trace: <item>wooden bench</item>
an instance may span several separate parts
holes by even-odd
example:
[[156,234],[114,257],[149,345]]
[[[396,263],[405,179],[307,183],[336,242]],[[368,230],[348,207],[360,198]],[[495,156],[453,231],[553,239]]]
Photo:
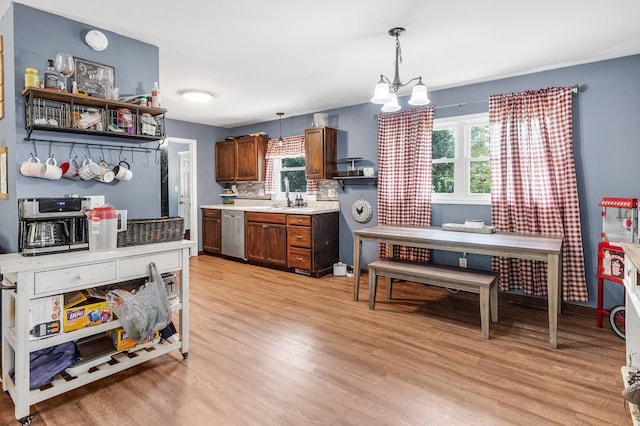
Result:
[[408,281],[465,291],[479,294],[482,335],[484,339],[489,339],[489,313],[493,322],[498,322],[498,310],[497,306],[498,296],[497,275],[492,272],[451,267],[440,265],[384,260],[376,260],[368,264],[369,274],[369,308],[374,310],[375,304],[378,276],[386,276],[387,296],[391,300],[392,284],[392,278],[402,279]]

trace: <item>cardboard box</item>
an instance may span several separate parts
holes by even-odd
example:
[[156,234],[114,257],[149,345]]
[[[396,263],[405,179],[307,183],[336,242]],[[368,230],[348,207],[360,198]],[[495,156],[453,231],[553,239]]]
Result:
[[117,328],[109,331],[109,333],[113,344],[117,350],[123,350],[132,348],[139,344],[147,343],[158,338],[159,336],[159,332],[156,332],[153,336],[153,338],[144,340],[142,342],[138,342],[128,336],[123,328]]
[[63,295],[55,295],[31,300],[29,307],[29,328],[30,332],[29,339],[32,340],[59,334],[62,332],[61,321],[61,314],[63,306]]
[[74,331],[82,328],[100,324],[113,320],[113,313],[107,306],[106,301],[97,299],[89,298],[82,305],[78,305],[64,310],[63,323],[63,328],[64,332]]

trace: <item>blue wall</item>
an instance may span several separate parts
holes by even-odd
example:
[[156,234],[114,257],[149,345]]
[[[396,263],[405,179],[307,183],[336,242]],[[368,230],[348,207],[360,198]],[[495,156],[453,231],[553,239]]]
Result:
[[[579,192],[585,261],[590,306],[596,303],[596,283],[597,249],[602,225],[601,210],[598,204],[603,197],[640,197],[638,158],[640,154],[640,144],[636,140],[640,130],[640,122],[637,118],[640,106],[640,54],[621,58],[430,92],[429,96],[436,109],[435,117],[440,118],[488,111],[488,102],[479,102],[458,106],[467,102],[486,101],[491,94],[516,92],[554,86],[580,86],[579,94],[574,95],[574,149]],[[339,157],[363,157],[362,167],[377,163],[377,124],[378,105],[363,104],[329,111],[330,125],[339,129]],[[357,224],[351,217],[350,210],[352,202],[361,196],[376,206],[376,187],[348,186],[345,192],[340,191],[341,212],[340,233],[340,260],[352,264],[353,230],[376,223],[376,215],[368,225]],[[432,213],[432,224],[437,226],[445,222],[461,222],[468,218],[479,218],[490,224],[490,206],[477,206],[435,204]],[[312,118],[308,116],[283,119],[283,136],[301,134]],[[277,120],[272,122],[232,129],[229,134],[240,134],[263,131],[274,135],[278,134]],[[605,307],[622,302],[622,286],[610,283],[605,285]],[[434,252],[434,261],[456,265],[459,253]],[[374,243],[363,246],[363,264],[368,263],[378,255]],[[484,268],[489,264],[486,256],[469,255],[469,266]],[[451,104],[455,106],[443,108],[437,107]]]
[[[0,120],[0,129],[9,148],[9,202],[0,201],[0,249],[15,252],[17,237],[17,197],[62,195],[73,192],[89,195],[101,193],[118,208],[128,209],[130,217],[154,217],[160,214],[160,172],[153,155],[135,153],[132,166],[135,173],[133,182],[106,185],[95,182],[48,182],[20,176],[16,168],[32,150],[31,145],[24,143],[24,104],[21,94],[25,66],[34,66],[40,69],[64,47],[65,52],[90,60],[115,66],[116,84],[123,94],[134,93],[141,82],[146,91],[158,78],[158,48],[105,30],[110,42],[108,49],[102,52],[94,52],[83,43],[82,35],[90,26],[14,3],[0,22],[0,29],[5,36],[5,95],[7,99],[5,119]],[[586,272],[591,305],[595,305],[597,247],[602,223],[598,203],[604,196],[639,197],[637,160],[640,156],[640,144],[635,141],[640,133],[640,120],[636,120],[640,107],[640,55],[616,59],[430,92],[437,118],[488,111],[487,102],[457,106],[466,102],[486,101],[491,94],[532,90],[552,86],[580,85],[580,92],[574,96],[574,125],[576,165],[578,178]],[[274,112],[274,121],[230,129],[226,129],[167,119],[168,136],[197,140],[198,204],[217,204],[222,187],[215,182],[214,143],[226,136],[264,131],[272,137],[279,136],[279,122]],[[377,166],[377,122],[378,106],[367,103],[327,111],[330,126],[338,129],[338,157],[364,157],[359,166]],[[350,210],[352,202],[361,196],[376,206],[376,187],[370,186],[349,186],[339,191],[341,206],[340,231],[340,260],[352,264],[353,231],[377,222],[376,213],[369,224],[358,224],[351,218]],[[432,224],[459,222],[471,217],[490,221],[490,206],[441,205],[433,205]],[[301,135],[311,124],[313,117],[309,115],[282,118],[282,136]],[[622,291],[619,285],[607,285],[605,298],[607,306],[622,300]],[[433,255],[438,262],[455,263],[460,254],[443,252]],[[365,244],[363,257],[364,265],[377,256],[376,245]],[[469,261],[470,267],[486,267],[487,257],[471,255]],[[68,147],[53,152],[58,159],[68,157]],[[51,134],[43,138],[63,139],[64,134]],[[33,29],[35,24],[45,30],[46,36]],[[49,149],[37,147],[42,157]],[[79,137],[70,140],[96,142]],[[15,93],[15,105],[11,101],[11,93]],[[110,142],[119,145],[123,143],[117,139]],[[454,105],[445,109],[437,106]]]

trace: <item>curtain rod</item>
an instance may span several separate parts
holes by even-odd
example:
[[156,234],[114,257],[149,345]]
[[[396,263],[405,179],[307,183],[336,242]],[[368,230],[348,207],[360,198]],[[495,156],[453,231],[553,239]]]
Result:
[[[464,105],[474,104],[479,103],[484,103],[490,101],[487,99],[483,100],[477,100],[452,104],[445,105],[439,106],[434,106],[435,109],[454,107],[460,107]],[[580,85],[576,84],[572,86],[571,87],[573,93],[578,93],[579,91],[579,86]]]

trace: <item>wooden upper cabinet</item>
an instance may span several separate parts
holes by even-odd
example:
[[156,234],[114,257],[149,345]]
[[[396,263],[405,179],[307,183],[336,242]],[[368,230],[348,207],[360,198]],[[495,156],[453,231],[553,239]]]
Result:
[[243,181],[261,181],[265,179],[266,168],[265,165],[265,155],[267,139],[261,136],[249,136],[245,137],[222,141],[216,143],[216,181],[228,182]]
[[228,141],[223,141],[216,143],[215,148],[216,179],[216,181],[234,181],[236,176],[236,146],[235,141],[232,140]]
[[331,179],[337,174],[337,129],[326,127],[317,127],[305,130],[305,147],[306,179]]

